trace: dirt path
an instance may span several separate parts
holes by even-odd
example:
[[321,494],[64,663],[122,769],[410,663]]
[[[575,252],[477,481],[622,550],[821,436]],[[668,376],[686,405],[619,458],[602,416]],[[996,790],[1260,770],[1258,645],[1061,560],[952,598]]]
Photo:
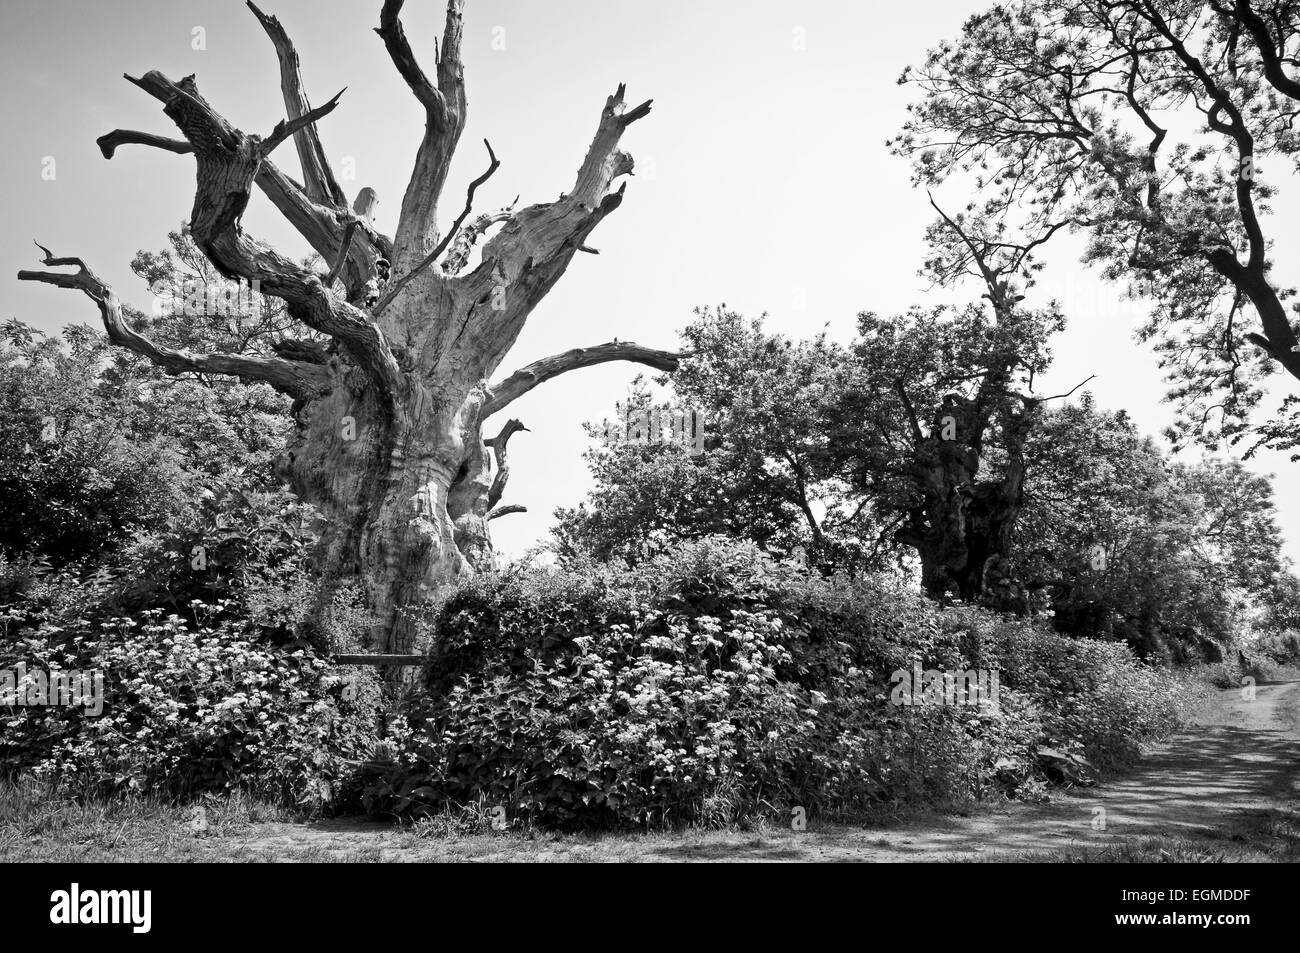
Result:
[[611,837],[538,837],[482,836],[420,839],[390,826],[345,820],[305,824],[256,825],[245,837],[222,838],[221,848],[238,859],[423,861],[445,860],[614,861],[733,860],[937,861],[1000,860],[1083,845],[1104,846],[1127,840],[1158,837],[1220,848],[1251,839],[1266,817],[1300,803],[1300,678],[1259,685],[1254,700],[1243,700],[1240,690],[1223,690],[1208,697],[1184,729],[1151,752],[1135,769],[1100,786],[1057,793],[1049,804],[1012,804],[962,817],[931,817],[882,829],[833,827],[751,834],[717,832]]
[[1240,689],[1222,690],[1208,697],[1188,724],[1168,741],[1152,749],[1136,768],[1099,786],[1058,793],[1044,805],[1008,805],[1000,809],[939,823],[930,818],[920,824],[877,833],[871,846],[876,860],[961,860],[985,852],[994,855],[1058,850],[1067,845],[1105,845],[1119,838],[1164,837],[1222,843],[1239,832],[1251,830],[1262,816],[1300,801],[1300,679],[1260,684],[1252,701],[1243,700]]

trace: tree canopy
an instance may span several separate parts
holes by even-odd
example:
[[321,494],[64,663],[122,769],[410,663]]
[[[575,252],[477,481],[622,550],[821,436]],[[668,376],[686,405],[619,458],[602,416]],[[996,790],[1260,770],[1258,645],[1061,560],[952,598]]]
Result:
[[[971,209],[1040,243],[1063,229],[1087,234],[1087,261],[1153,304],[1140,335],[1154,344],[1167,371],[1180,417],[1169,431],[1176,441],[1246,442],[1248,452],[1264,444],[1284,449],[1300,447],[1300,420],[1295,381],[1300,378],[1300,351],[1290,278],[1276,274],[1270,256],[1269,200],[1299,157],[1294,121],[1300,105],[1300,83],[1293,78],[1300,35],[1296,7],[1287,0],[1016,0],[971,17],[955,40],[942,43],[899,79],[918,91],[906,125],[890,145],[912,161],[916,182],[935,187],[955,177],[974,190]],[[1279,372],[1291,378],[1276,416],[1264,422],[1250,416],[1266,397],[1266,379]]]

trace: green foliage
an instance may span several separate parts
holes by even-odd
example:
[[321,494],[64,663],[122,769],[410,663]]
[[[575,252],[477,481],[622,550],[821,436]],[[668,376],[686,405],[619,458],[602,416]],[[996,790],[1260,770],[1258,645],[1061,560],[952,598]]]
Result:
[[1289,571],[1279,573],[1274,577],[1269,593],[1269,598],[1264,602],[1259,623],[1260,628],[1267,631],[1293,631],[1300,632],[1300,577]]
[[1029,620],[996,615],[967,607],[956,607],[946,611],[946,623],[961,634],[975,664],[995,664],[1001,669],[1004,688],[1031,696],[1042,728],[1043,743],[1050,748],[1077,749],[1092,763],[1105,769],[1137,758],[1142,740],[1167,733],[1175,727],[1187,689],[1185,682],[1162,669],[1142,666],[1126,645],[1085,638],[1064,638]]
[[[831,475],[821,463],[827,444],[826,419],[844,352],[822,333],[801,342],[764,331],[762,319],[750,320],[724,306],[695,310],[695,320],[682,330],[682,350],[689,354],[671,378],[676,400],[703,413],[709,433],[705,454],[683,461],[674,458],[680,451],[637,454],[622,450],[622,458],[592,466],[609,493],[593,502],[587,525],[595,531],[605,524],[623,552],[646,539],[643,526],[659,531],[663,522],[645,514],[662,501],[685,518],[679,525],[662,530],[651,551],[666,541],[697,539],[717,532],[752,540],[770,552],[785,555],[802,548],[811,561],[826,568],[860,568],[864,557],[856,543],[857,525]],[[670,482],[681,470],[681,483]],[[642,516],[640,524],[624,518]],[[588,549],[600,555],[599,544]]]
[[586,501],[573,508],[557,509],[554,533],[559,553],[567,559],[588,555],[603,560],[618,558],[634,564],[683,542],[718,534],[747,539],[777,551],[788,551],[805,538],[799,527],[803,517],[795,505],[779,495],[757,492],[744,473],[734,468],[731,454],[717,447],[697,454],[677,444],[631,443],[589,450],[586,455],[596,485]]
[[[343,677],[322,661],[322,651],[351,648],[367,624],[357,592],[321,588],[313,564],[319,518],[279,485],[272,468],[289,424],[289,399],[266,387],[192,375],[170,376],[83,326],[66,328],[62,340],[45,338],[24,324],[8,322],[0,349],[0,668],[103,670],[106,681],[105,714],[95,719],[76,707],[0,708],[0,758],[6,771],[41,777],[81,794],[136,794],[184,799],[206,791],[244,789],[283,802],[322,808],[339,803],[341,783],[371,743],[377,725],[378,685],[369,672]],[[278,305],[242,302],[234,311],[203,312],[201,292],[229,292],[184,234],[174,234],[168,252],[139,255],[133,265],[160,301],[187,305],[126,318],[162,342],[199,349],[264,353],[291,324]]]
[[[592,563],[556,569],[515,568],[469,581],[443,606],[424,674],[427,691],[412,705],[396,762],[372,780],[367,795],[373,810],[419,817],[477,800],[548,824],[593,826],[725,821],[798,804],[811,813],[846,813],[881,804],[953,803],[1009,791],[1036,798],[1043,784],[1034,751],[1041,743],[1126,757],[1140,740],[1167,728],[1169,693],[1120,646],[1094,647],[971,610],[955,616],[883,579],[822,578],[788,562],[775,562],[752,545],[709,539],[683,545],[628,569]],[[1004,687],[997,712],[975,706],[891,705],[890,676],[915,664],[954,672],[976,665],[1002,669]],[[1122,720],[1105,722],[1092,707],[1122,701]]]
[[68,328],[62,341],[44,338],[21,323],[9,322],[0,339],[0,533],[4,555],[12,559],[26,557],[58,567],[98,559],[138,533],[175,528],[191,518],[202,500],[233,486],[267,485],[273,453],[284,432],[284,400],[264,386],[209,389],[199,381],[169,379],[150,365],[110,347],[104,338],[84,327]]
[[47,706],[0,709],[0,760],[9,772],[23,772],[85,795],[135,793],[184,798],[205,792],[241,790],[281,802],[323,808],[335,803],[351,764],[372,745],[379,691],[371,675],[343,675],[307,650],[278,648],[256,641],[256,634],[231,623],[203,619],[197,624],[152,609],[133,619],[124,617],[93,625],[77,619],[25,629],[0,646],[0,668],[43,670],[101,671],[104,678],[103,714],[93,718],[80,708]]
[[[887,567],[915,569],[915,550],[947,496],[936,490],[929,457],[946,408],[960,402],[982,425],[976,485],[949,488],[972,495],[1023,465],[1023,495],[997,573],[1022,594],[1013,607],[1027,613],[1050,613],[1059,632],[1127,642],[1145,656],[1181,662],[1219,658],[1262,608],[1280,600],[1281,544],[1269,481],[1228,460],[1178,464],[1137,431],[1127,414],[1102,410],[1087,393],[1060,408],[1035,407],[1011,392],[1048,368],[1048,340],[1062,320],[1054,309],[1018,312],[998,322],[983,309],[939,307],[888,320],[864,313],[853,348],[840,351],[820,339],[800,344],[770,335],[731,312],[703,312],[683,334],[692,356],[672,381],[677,398],[702,410],[712,434],[702,455],[671,445],[600,446],[587,455],[596,484],[583,505],[557,513],[556,535],[562,560],[619,559],[632,565],[713,534],[751,541],[778,558],[805,547],[811,564],[825,572]],[[994,364],[1021,382],[987,378]],[[1288,625],[1263,619],[1256,628],[1282,632]],[[972,436],[958,434],[959,445],[974,450]],[[1093,568],[1097,546],[1105,552],[1104,566]]]
[[[92,568],[52,568],[0,562],[0,586],[11,594],[0,607],[0,669],[103,671],[105,712],[97,718],[71,707],[0,707],[0,758],[7,770],[45,778],[80,794],[136,793],[174,798],[235,789],[315,810],[339,805],[342,783],[373,740],[380,700],[374,674],[334,671],[313,646],[337,649],[354,643],[367,621],[347,592],[334,593],[334,612],[318,613],[319,591],[308,557],[315,543],[304,509],[285,493],[234,489],[191,510],[193,521],[136,536]],[[205,563],[196,569],[194,551],[201,547]]]
[[1294,630],[1262,634],[1250,647],[1253,655],[1277,666],[1300,666],[1300,631]]
[[[1267,218],[1282,170],[1294,166],[1300,147],[1291,117],[1295,96],[1267,74],[1264,51],[1287,64],[1294,55],[1298,11],[1290,2],[1206,3],[1166,0],[1113,5],[1074,0],[1012,0],[969,17],[956,39],[940,43],[899,79],[917,90],[906,124],[890,146],[912,162],[916,184],[933,188],[949,181],[979,214],[1040,244],[1065,229],[1087,233],[1085,260],[1153,306],[1138,336],[1153,343],[1172,386],[1168,395],[1181,413],[1169,433],[1180,443],[1198,439],[1213,447],[1222,440],[1294,450],[1300,437],[1300,402],[1286,395],[1273,421],[1253,426],[1249,418],[1269,393],[1268,378],[1284,368],[1296,377],[1294,288],[1271,268]],[[1258,15],[1259,33],[1245,18]]]
[[[1022,573],[1048,595],[1058,629],[1072,634],[1124,639],[1141,652],[1174,661],[1217,660],[1242,629],[1248,608],[1276,601],[1272,582],[1281,569],[1281,544],[1269,479],[1247,473],[1238,462],[1209,459],[1193,465],[1172,463],[1148,438],[1141,437],[1127,414],[1101,411],[1086,394],[1081,403],[1051,412],[1031,438],[1026,452],[1035,465],[1025,486],[1025,506],[1017,529],[1016,546]],[[1099,546],[1105,560],[1094,565]]]
[[[937,598],[953,589],[965,599],[994,598],[986,578],[996,579],[1004,569],[991,566],[1006,555],[1004,524],[1015,525],[1021,478],[1027,467],[1023,445],[1040,418],[1032,383],[1050,367],[1050,337],[1064,326],[1064,317],[1054,305],[1038,311],[1007,306],[999,310],[972,304],[960,309],[943,306],[910,309],[906,314],[885,318],[872,313],[859,314],[858,331],[828,413],[828,468],[848,490],[851,505],[871,518],[865,523],[878,529],[871,549],[920,559],[926,587]],[[979,568],[972,580],[961,575]],[[931,268],[958,267],[931,262]]]
[[97,556],[152,519],[165,519],[184,505],[176,489],[180,468],[176,458],[164,441],[135,438],[128,399],[99,390],[95,376],[85,372],[102,359],[102,342],[88,335],[72,335],[68,350],[40,338],[24,326],[10,322],[0,343],[0,541],[6,556],[32,555],[59,566],[79,558]]

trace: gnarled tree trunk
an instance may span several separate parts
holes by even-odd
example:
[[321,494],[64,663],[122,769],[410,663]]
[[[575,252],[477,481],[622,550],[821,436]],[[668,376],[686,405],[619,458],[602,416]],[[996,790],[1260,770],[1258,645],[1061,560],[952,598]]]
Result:
[[[941,602],[953,594],[968,602],[985,604],[1004,610],[1023,612],[1027,609],[1027,590],[1009,561],[1014,528],[1023,507],[1025,474],[1024,448],[1044,399],[1012,392],[1012,378],[1024,359],[1008,335],[1008,343],[991,350],[986,364],[979,369],[973,395],[948,394],[924,433],[902,379],[895,384],[913,431],[911,474],[915,500],[895,538],[914,548],[921,562],[923,592]],[[1026,269],[1029,255],[1038,243],[1016,244],[1001,237],[991,240],[946,213],[931,199],[957,250],[953,273],[977,275],[983,282],[998,328],[1008,333],[1015,325],[1017,304],[1024,296],[1016,294],[1009,278]],[[980,475],[990,425],[997,421],[1003,461],[999,473]]]
[[[124,322],[117,296],[78,259],[44,254],[46,266],[76,266],[77,272],[23,271],[18,277],[81,290],[98,303],[109,338],[174,372],[203,371],[267,382],[294,397],[295,434],[279,468],[301,498],[316,505],[324,517],[322,567],[331,578],[358,575],[365,580],[376,622],[375,649],[410,650],[414,629],[411,612],[469,573],[493,565],[489,519],[522,508],[498,506],[505,479],[505,443],[522,426],[513,420],[496,438],[484,441],[483,422],[540,382],[575,368],[623,359],[665,370],[676,368],[676,354],[618,342],[563,352],[489,383],[533,309],[557,281],[594,227],[620,204],[624,191],[614,181],[633,170],[632,158],[617,147],[625,128],[649,112],[649,102],[627,109],[622,86],[605,102],[595,134],[572,187],[556,201],[484,213],[466,225],[476,189],[499,165],[489,145],[489,170],[471,184],[463,211],[441,238],[437,208],[467,112],[460,50],[463,0],[449,0],[435,76],[423,73],[399,21],[402,0],[385,0],[377,30],[395,66],[425,110],[426,128],[393,239],[376,231],[366,212],[369,200],[350,208],[321,147],[314,123],[338,106],[339,96],[313,110],[303,90],[296,51],[278,20],[249,5],[276,47],[288,119],[263,138],[234,129],[200,96],[193,76],[174,82],[156,71],[130,80],[160,101],[183,139],[118,129],[98,140],[106,158],[122,144],[144,144],[195,157],[198,183],[189,227],[196,243],[225,277],[259,282],[263,293],[284,299],[292,317],[329,338],[329,346],[292,339],[275,343],[276,356],[191,353],[167,348],[144,337]],[[299,265],[243,232],[240,222],[255,182],[330,266],[324,274]],[[268,155],[290,137],[297,145],[304,181],[301,185],[279,171]],[[480,265],[466,271],[474,244],[497,224],[502,227],[483,247]]]
[[[1030,406],[1003,425],[1009,454],[1005,468],[996,476],[980,478],[982,429],[974,402],[964,402],[965,407],[950,406],[935,424],[932,435],[917,445],[914,473],[921,503],[911,512],[899,538],[915,548],[922,567],[922,589],[933,598],[944,601],[952,592],[967,602],[989,604],[1004,610],[1023,610],[1024,591],[1007,566],[1013,531],[1023,506],[1024,467],[1023,446],[1036,406]],[[947,416],[955,420],[953,439],[943,439]]]

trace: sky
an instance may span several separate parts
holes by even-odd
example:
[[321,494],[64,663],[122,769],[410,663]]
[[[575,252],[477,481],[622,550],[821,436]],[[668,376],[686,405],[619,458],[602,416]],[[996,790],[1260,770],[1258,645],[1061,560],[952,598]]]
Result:
[[[894,313],[941,296],[918,275],[931,208],[883,142],[899,130],[912,89],[895,84],[899,74],[990,0],[928,0],[911,3],[835,0],[467,0],[463,51],[470,114],[442,204],[446,225],[460,212],[466,184],[485,169],[487,137],[503,165],[476,197],[477,210],[549,200],[567,190],[592,138],[605,97],[624,81],[629,103],[654,99],[652,114],[630,128],[622,143],[638,162],[623,203],[587,240],[601,255],[581,255],[535,312],[497,376],[548,354],[614,339],[671,348],[697,306],[723,304],[752,316],[767,312],[769,329],[802,338],[824,329],[847,342],[859,311]],[[141,147],[123,147],[112,162],[103,160],[93,140],[116,127],[178,135],[156,101],[121,77],[157,69],[174,79],[193,73],[204,96],[239,129],[266,134],[283,115],[275,52],[253,15],[237,0],[5,0],[0,6],[0,110],[6,132],[0,174],[10,184],[0,242],[0,318],[16,317],[52,333],[68,323],[98,322],[94,306],[80,294],[15,280],[18,269],[38,267],[35,239],[62,255],[79,255],[129,303],[148,309],[147,288],[128,268],[136,249],[161,249],[193,202],[193,159]],[[422,130],[423,111],[397,74],[376,33],[380,0],[263,0],[295,39],[308,95],[318,105],[346,85],[341,105],[320,123],[321,138],[350,198],[365,185],[379,193],[376,223],[391,235]],[[1039,392],[1061,394],[1095,373],[1088,387],[1102,406],[1127,409],[1144,432],[1158,433],[1173,417],[1154,355],[1132,337],[1142,308],[1079,264],[1080,239],[1068,235],[1041,256],[1047,268],[1032,296],[1062,300],[1071,324],[1053,345],[1057,360]],[[578,503],[591,483],[581,452],[592,444],[581,424],[609,417],[640,368],[612,363],[563,375],[533,390],[509,410],[531,429],[510,441],[512,478],[504,500],[529,509],[491,524],[498,549],[515,556],[547,536],[555,507]],[[1290,558],[1300,562],[1300,499],[1292,465],[1283,454],[1262,454],[1248,466],[1275,475],[1276,500]],[[417,55],[430,73],[444,10],[438,0],[408,0],[402,20]],[[257,191],[243,222],[247,230],[297,258],[310,250]],[[1268,225],[1282,273],[1299,246],[1300,188],[1284,188]],[[285,145],[275,161],[296,177],[295,150]],[[969,198],[954,191],[936,197],[955,209]]]

